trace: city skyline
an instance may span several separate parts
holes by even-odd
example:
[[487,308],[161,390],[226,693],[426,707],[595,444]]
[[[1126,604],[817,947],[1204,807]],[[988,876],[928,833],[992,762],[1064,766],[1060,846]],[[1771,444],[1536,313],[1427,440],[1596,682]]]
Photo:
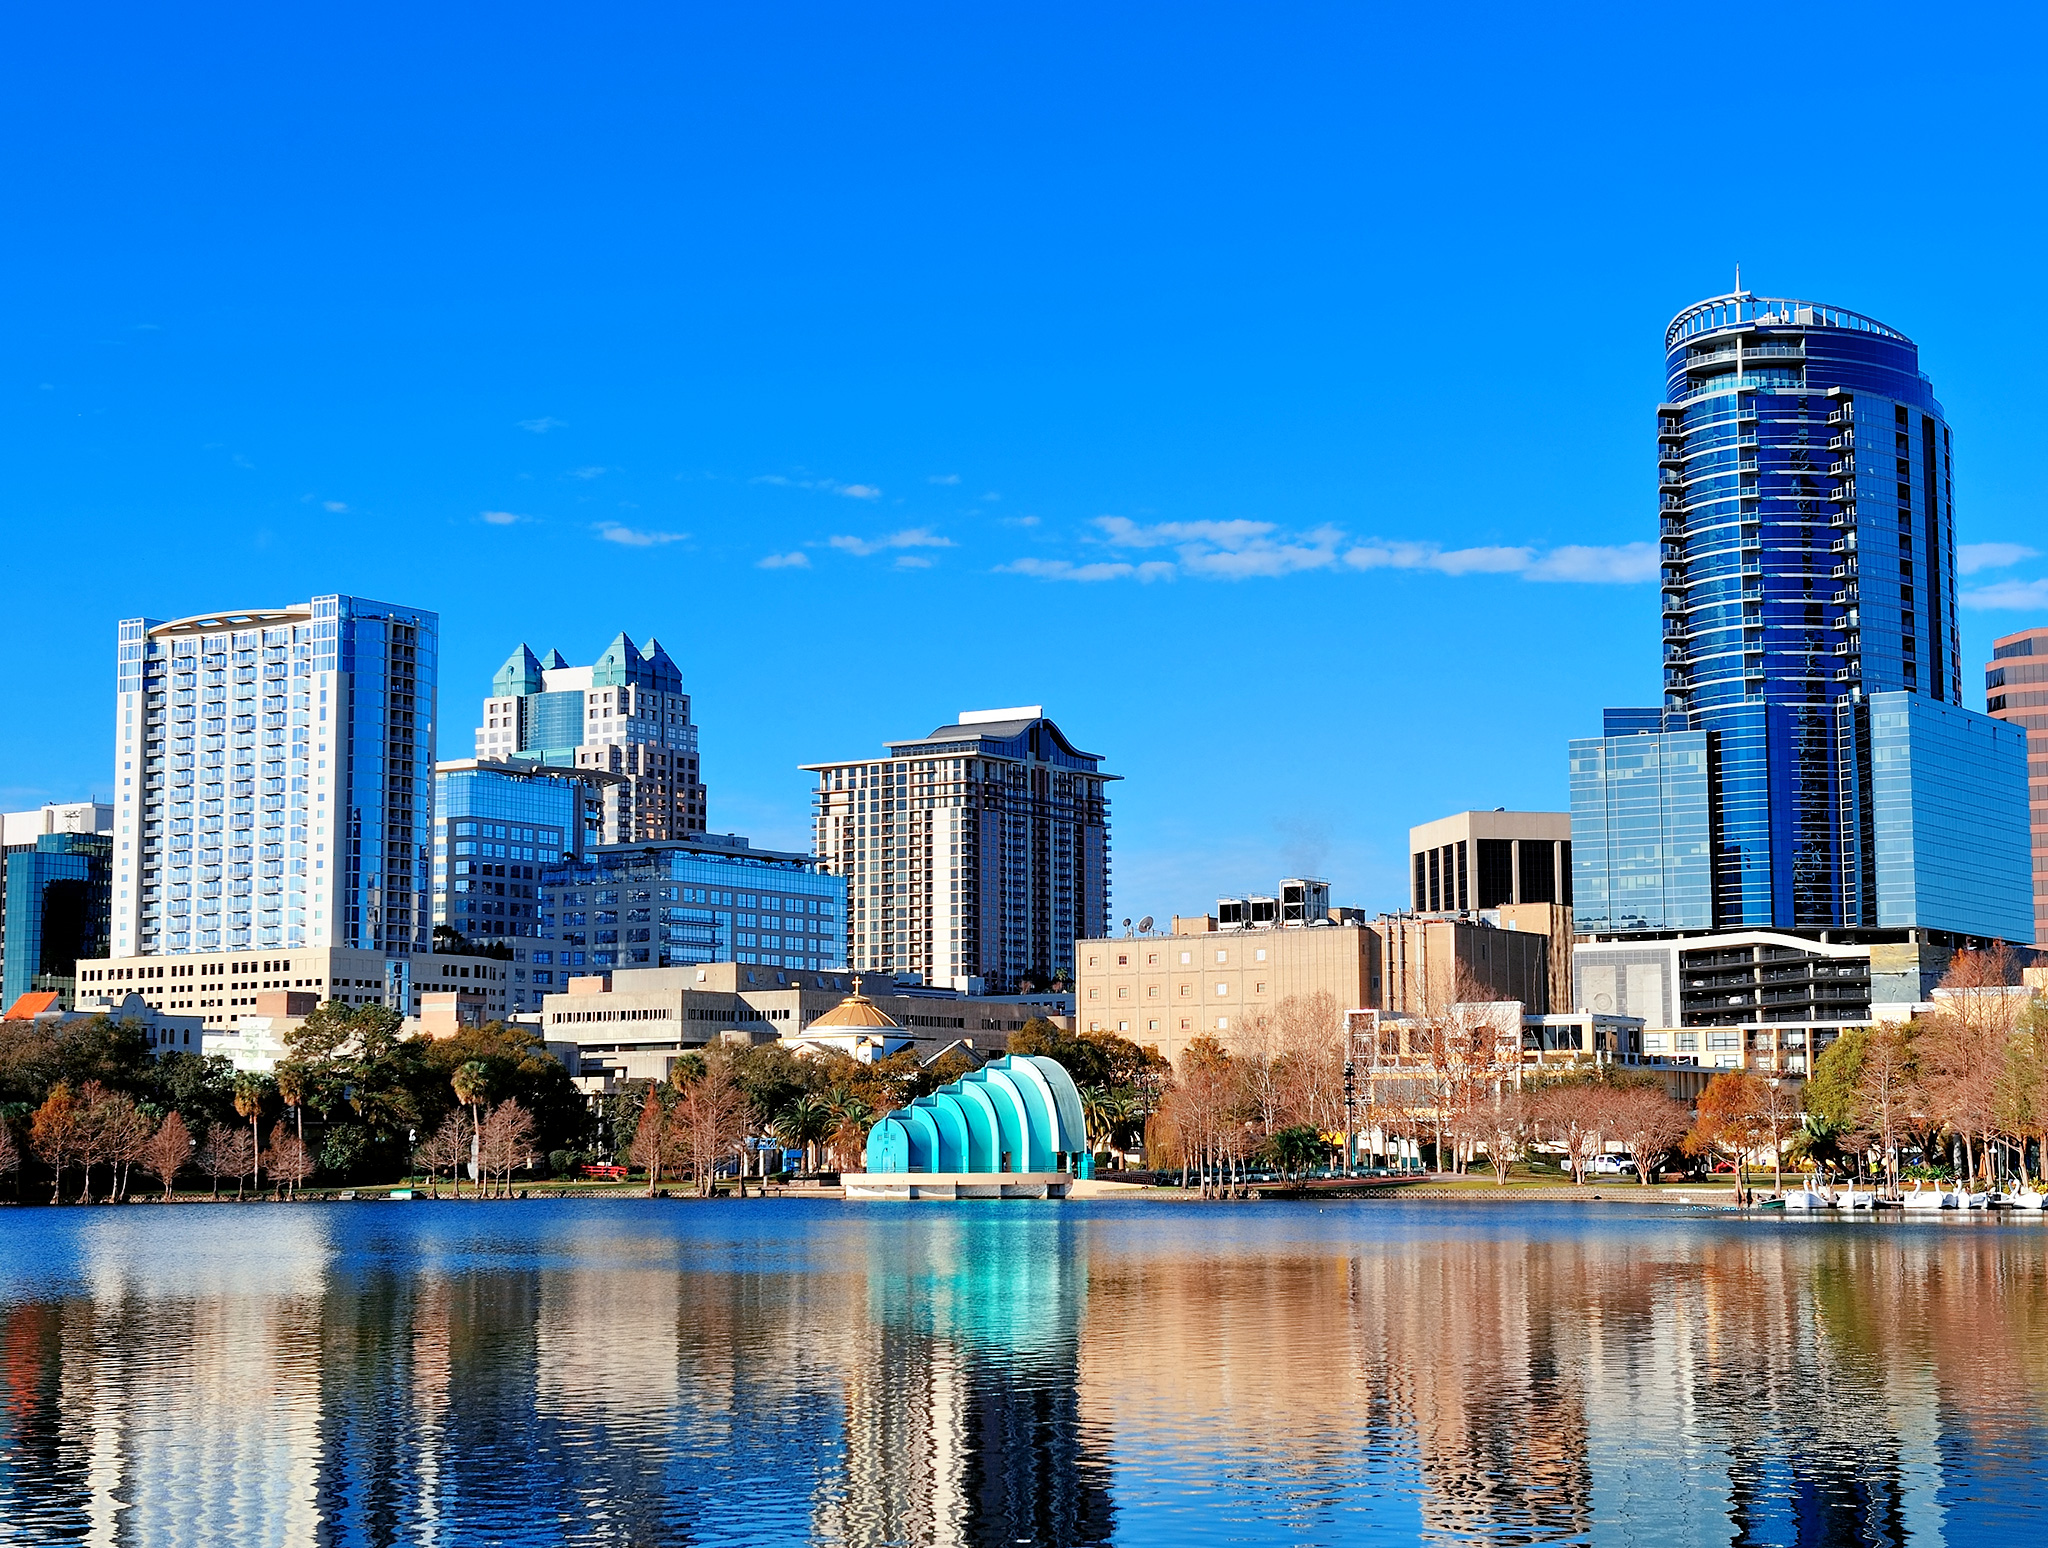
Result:
[[[770,43],[758,19],[657,23],[643,50],[508,31],[491,43],[492,80],[447,65],[476,40],[431,28],[398,60],[280,21],[239,41],[138,28],[89,71],[75,23],[42,17],[24,47],[51,64],[0,108],[45,150],[17,172],[28,239],[0,261],[39,319],[4,346],[15,559],[30,572],[92,580],[25,589],[4,625],[9,646],[98,662],[109,622],[345,590],[439,609],[447,701],[438,757],[462,757],[492,673],[522,636],[590,661],[625,620],[668,645],[706,735],[707,826],[797,848],[811,826],[800,767],[984,704],[1038,703],[1120,770],[1115,915],[1166,914],[1283,874],[1329,875],[1344,900],[1392,906],[1407,893],[1403,829],[1457,808],[1563,809],[1566,777],[1551,749],[1601,704],[1650,703],[1658,616],[1642,424],[1663,390],[1655,333],[1681,305],[1730,286],[1831,297],[1901,328],[1936,362],[1958,464],[1961,662],[2048,613],[2025,370],[2004,318],[2031,276],[2026,222],[2023,40],[1957,70],[1970,25],[1936,40],[1928,109],[1981,149],[1965,163],[1920,140],[1898,147],[1897,174],[1944,188],[1942,224],[1851,246],[1825,221],[1673,243],[1656,83],[1685,34],[1651,17],[1583,38],[1498,22],[1449,84],[1402,78],[1360,98],[1351,65],[1385,47],[1447,48],[1442,22],[1318,19],[1285,41],[1220,17],[1176,25],[1177,70],[1156,70],[1157,33],[1134,13],[1074,35],[982,17],[888,33],[833,18],[772,43],[790,69],[771,81],[747,63]],[[115,759],[97,699],[25,673],[0,686],[0,806],[102,795]],[[847,684],[824,640],[853,611],[967,631],[908,678]],[[367,129],[273,84],[334,49],[333,70],[379,82],[392,108]],[[1198,754],[1220,729],[1238,776],[1218,806]],[[1494,618],[1548,634],[1554,664],[1509,651]],[[1857,110],[1848,80],[1816,83],[1814,111]],[[640,67],[685,45],[699,66],[673,81]],[[1515,673],[1477,717],[1454,692]],[[974,192],[992,167],[1018,195],[1000,210]],[[1542,370],[1511,363],[1540,328]],[[651,125],[619,119],[613,99],[643,102]],[[1331,660],[1349,681],[1330,714]]]

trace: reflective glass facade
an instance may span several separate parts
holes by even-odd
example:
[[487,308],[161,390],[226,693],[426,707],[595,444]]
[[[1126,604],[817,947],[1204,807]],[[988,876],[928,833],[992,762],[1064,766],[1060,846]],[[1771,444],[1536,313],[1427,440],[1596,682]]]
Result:
[[[1666,330],[1666,400],[1657,410],[1663,698],[1658,710],[1609,711],[1604,730],[1655,740],[1679,731],[1703,734],[1712,775],[1709,911],[1712,927],[1804,929],[1912,923],[1969,934],[2004,908],[1927,886],[1866,888],[1881,783],[1859,772],[1872,747],[1855,733],[1874,697],[1901,695],[1948,709],[1940,724],[1985,719],[1961,708],[1951,435],[1911,339],[1876,321],[1826,304],[1740,292],[1688,307]],[[1592,929],[1643,929],[1656,911],[1627,903],[1624,876],[1654,895],[1658,889],[1611,857],[1645,849],[1634,833],[1618,846],[1597,827],[1640,805],[1579,786],[1604,778],[1573,743],[1574,827],[1579,922]],[[1961,757],[1949,770],[1990,810],[2007,798],[2000,767]],[[1663,909],[1671,928],[1701,912],[1692,893]],[[1935,830],[1922,822],[1899,862],[1911,867]],[[1689,816],[1661,850],[1689,846],[1699,829]]]
[[2026,734],[2023,728],[1907,692],[1874,694],[1841,717],[1847,780],[1867,782],[1867,793],[1850,785],[1852,799],[1844,803],[1845,924],[1924,926],[2024,943],[2033,933],[2033,912],[2027,812]]
[[1707,733],[1687,731],[1574,740],[1570,745],[1575,920],[1582,928],[1625,930],[1704,929],[1714,925],[1711,873],[1712,823],[1710,748]]
[[540,924],[555,934],[557,986],[574,972],[600,972],[622,967],[662,967],[721,961],[815,970],[837,969],[845,966],[846,880],[826,873],[809,857],[750,850],[743,840],[713,840],[599,847],[583,861],[543,868]]
[[38,836],[33,845],[12,848],[4,860],[5,955],[0,960],[0,1004],[11,1005],[20,995],[39,990],[58,990],[64,1008],[73,1008],[77,961],[105,957],[110,936],[113,839],[101,834],[56,833]]

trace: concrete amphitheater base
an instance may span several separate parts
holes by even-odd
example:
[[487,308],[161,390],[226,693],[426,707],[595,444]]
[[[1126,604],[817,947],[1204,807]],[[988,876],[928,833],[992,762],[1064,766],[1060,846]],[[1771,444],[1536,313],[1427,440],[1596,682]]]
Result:
[[869,1172],[841,1174],[841,1183],[846,1199],[899,1200],[1017,1199],[1065,1199],[1075,1180],[1069,1172],[1015,1173],[891,1173]]

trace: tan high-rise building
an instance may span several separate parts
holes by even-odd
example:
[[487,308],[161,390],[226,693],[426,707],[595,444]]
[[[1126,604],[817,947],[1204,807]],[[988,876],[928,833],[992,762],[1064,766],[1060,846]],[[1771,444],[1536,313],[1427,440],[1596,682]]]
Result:
[[847,956],[856,970],[920,975],[925,982],[964,990],[1042,988],[1072,964],[1074,940],[1107,933],[1110,895],[1108,783],[1121,777],[1101,770],[1101,756],[1079,750],[1037,706],[970,712],[918,739],[887,743],[887,757],[803,765],[817,776],[814,850],[826,871],[851,881]]
[[1410,829],[1411,908],[1417,912],[1451,912],[1494,909],[1504,904],[1545,903],[1571,905],[1571,819],[1569,813],[1494,811],[1463,811]]
[[2033,939],[2036,944],[2048,944],[2048,628],[2033,628],[1994,640],[1993,659],[1986,667],[1986,713],[2025,727],[2028,732],[2028,773],[2030,808],[2032,883],[2035,926]]

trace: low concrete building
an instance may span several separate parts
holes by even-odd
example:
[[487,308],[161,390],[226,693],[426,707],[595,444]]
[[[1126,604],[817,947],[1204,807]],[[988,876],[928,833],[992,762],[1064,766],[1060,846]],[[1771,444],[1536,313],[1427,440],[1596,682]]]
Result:
[[1571,818],[1569,813],[1494,810],[1461,812],[1410,828],[1411,910],[1417,913],[1468,912],[1521,903],[1571,904]]
[[[856,987],[855,976],[843,971],[813,972],[729,963],[704,963],[696,966],[631,970],[571,979],[566,993],[548,996],[542,1010],[543,1036],[548,1043],[574,1043],[579,1050],[577,1071],[587,1089],[606,1089],[620,1079],[665,1079],[680,1055],[726,1039],[803,1042],[811,1026],[839,1006]],[[1072,998],[1058,993],[1011,996],[972,996],[889,982],[865,995],[924,1057],[958,1041],[971,1045],[982,1058],[1005,1049],[1009,1035],[1036,1017],[1071,1027]],[[847,1038],[829,1022],[814,1046]]]
[[136,1025],[146,1036],[155,1055],[176,1051],[200,1054],[203,1047],[203,1025],[199,1018],[165,1013],[135,993],[93,997],[74,1007],[65,1007],[57,990],[41,990],[19,995],[6,1009],[3,1020],[62,1024],[101,1016]]

